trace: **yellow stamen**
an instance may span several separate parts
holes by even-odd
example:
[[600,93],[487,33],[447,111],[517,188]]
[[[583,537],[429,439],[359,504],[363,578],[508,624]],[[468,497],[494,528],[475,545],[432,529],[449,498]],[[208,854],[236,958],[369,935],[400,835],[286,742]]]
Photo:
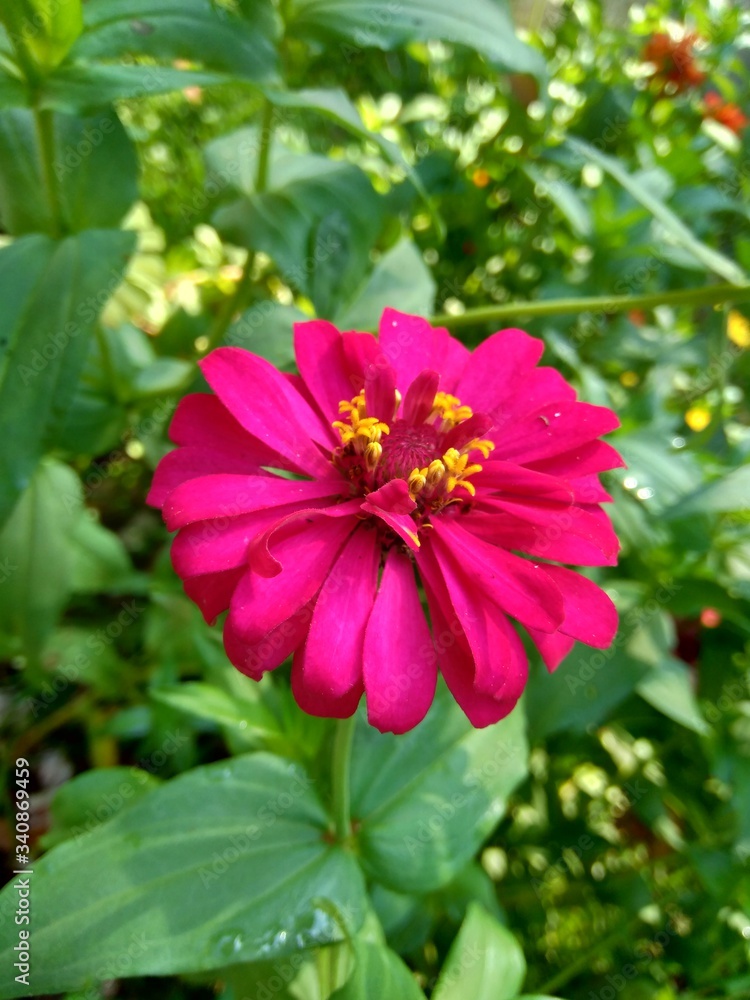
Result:
[[464,446],[462,450],[467,453],[473,450],[477,450],[481,452],[482,456],[486,459],[489,457],[489,453],[494,450],[495,444],[491,440],[485,439],[474,439]]
[[415,468],[410,474],[407,481],[410,495],[413,497],[419,494],[424,488],[426,484],[426,469],[420,470]]
[[374,441],[369,443],[365,449],[364,455],[367,466],[371,470],[376,467],[382,456],[383,449],[381,443]]
[[468,419],[473,416],[473,412],[470,407],[461,404],[459,398],[444,392],[437,392],[435,398],[433,406],[433,412],[439,416],[449,426],[454,426],[463,421]]

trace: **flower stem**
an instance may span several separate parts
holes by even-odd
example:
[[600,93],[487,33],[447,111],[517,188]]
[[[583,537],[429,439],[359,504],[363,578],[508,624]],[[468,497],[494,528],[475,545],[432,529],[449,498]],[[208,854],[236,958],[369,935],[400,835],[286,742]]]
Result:
[[334,736],[331,779],[332,783],[332,807],[336,837],[340,842],[346,840],[351,834],[351,790],[350,785],[351,751],[356,721],[356,714],[349,718],[338,720]]
[[[252,271],[256,255],[254,250],[249,250],[240,276],[231,295],[224,301],[209,331],[206,351],[213,349],[221,342],[235,314],[242,307],[247,289],[251,281]],[[262,111],[255,182],[255,193],[260,194],[266,189],[271,139],[273,131],[273,105],[266,99]]]
[[53,111],[34,109],[34,115],[41,162],[43,183],[50,215],[51,233],[55,238],[61,237],[63,226],[62,213],[55,171],[55,145]]
[[725,283],[700,288],[650,293],[635,296],[623,295],[563,298],[559,299],[507,303],[470,309],[458,315],[441,314],[432,318],[431,323],[453,328],[467,326],[483,322],[523,317],[535,317],[571,313],[598,312],[609,313],[638,308],[648,308],[664,305],[714,305],[732,301],[750,300],[750,286],[741,286]]

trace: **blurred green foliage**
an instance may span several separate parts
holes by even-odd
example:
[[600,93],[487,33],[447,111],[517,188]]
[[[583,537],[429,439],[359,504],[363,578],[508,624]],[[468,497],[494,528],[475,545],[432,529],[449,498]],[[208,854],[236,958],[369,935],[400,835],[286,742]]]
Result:
[[[0,638],[6,815],[0,833],[11,850],[14,761],[30,760],[31,856],[37,858],[37,984],[70,997],[367,998],[551,995],[631,1000],[750,997],[750,701],[747,684],[750,661],[750,311],[742,288],[719,304],[672,305],[670,293],[743,282],[750,271],[750,128],[731,128],[708,111],[708,93],[750,114],[749,14],[740,4],[658,1],[630,7],[584,0],[518,5],[519,37],[500,1],[280,0],[90,0],[57,5],[25,0],[0,11],[0,295],[0,436]],[[296,711],[283,668],[257,686],[228,666],[217,630],[207,627],[169,568],[167,532],[143,501],[178,398],[202,384],[195,362],[218,342],[240,344],[291,370],[291,324],[303,315],[371,329],[384,305],[442,316],[470,346],[509,321],[546,340],[547,356],[589,401],[614,407],[624,425],[615,440],[629,467],[607,477],[623,554],[618,569],[597,572],[621,612],[621,632],[610,651],[576,648],[551,678],[536,663],[524,703],[499,732],[474,733],[443,701],[401,746],[360,726],[353,787],[361,864],[312,835],[324,819],[332,725]],[[258,828],[264,861],[251,852],[226,880],[219,868],[235,819],[273,805],[287,780],[300,782],[292,812]],[[693,33],[673,78],[643,56],[650,38]],[[1,996],[28,995],[13,982],[8,951],[16,929],[3,910]],[[205,856],[207,887],[169,868]],[[451,799],[477,767],[489,774],[460,807]],[[406,774],[416,787],[404,805],[388,797]],[[604,296],[584,310],[539,303]],[[495,322],[473,308],[499,307]],[[631,295],[629,309],[606,300]]]

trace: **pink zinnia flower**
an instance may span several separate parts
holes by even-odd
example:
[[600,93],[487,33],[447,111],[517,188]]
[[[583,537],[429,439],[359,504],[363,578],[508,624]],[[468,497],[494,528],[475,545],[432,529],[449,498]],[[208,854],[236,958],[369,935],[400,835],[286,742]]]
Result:
[[[293,654],[292,688],[300,707],[313,715],[349,717],[365,692],[370,723],[383,731],[403,732],[420,723],[433,700],[438,669],[472,725],[483,728],[510,713],[527,679],[527,657],[512,618],[525,628],[552,670],[578,640],[604,649],[612,641],[618,620],[612,602],[592,581],[558,564],[614,565],[619,543],[600,504],[608,499],[597,473],[623,464],[615,449],[597,438],[619,426],[611,410],[577,401],[572,387],[553,368],[537,367],[544,343],[515,328],[496,333],[471,352],[445,330],[389,309],[381,319],[379,336],[344,331],[318,320],[295,325],[295,350],[300,375],[286,375],[245,349],[220,347],[205,358],[201,367],[216,395],[194,394],[181,400],[170,429],[177,447],[160,462],[149,498],[177,534],[172,550],[174,567],[209,623],[228,608],[223,634],[227,653],[234,666],[256,680]],[[424,588],[431,627],[423,609],[417,578]]]

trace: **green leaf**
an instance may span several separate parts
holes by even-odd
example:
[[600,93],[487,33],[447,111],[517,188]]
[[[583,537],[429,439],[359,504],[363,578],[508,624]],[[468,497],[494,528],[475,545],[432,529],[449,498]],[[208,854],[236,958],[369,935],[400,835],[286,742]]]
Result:
[[541,55],[517,38],[507,5],[493,0],[474,0],[460,8],[451,0],[402,0],[398,4],[388,0],[360,0],[356,3],[346,0],[292,0],[287,9],[287,30],[295,35],[324,39],[331,36],[346,40],[347,44],[341,47],[343,57],[348,61],[352,55],[363,48],[373,47],[387,50],[413,42],[439,39],[468,46],[483,54],[495,68],[510,72],[541,74],[545,68]]
[[134,148],[114,111],[107,111],[86,120],[67,115],[55,115],[54,130],[56,156],[53,165],[54,181],[58,190],[62,220],[52,218],[43,180],[42,161],[34,113],[26,108],[0,112],[0,219],[7,230],[15,236],[30,232],[55,232],[60,221],[67,232],[75,232],[92,228],[116,228],[137,198],[137,160]]
[[464,921],[446,959],[433,995],[433,1000],[463,1000],[466,996],[476,1000],[511,1000],[516,997],[525,977],[526,965],[523,953],[514,935],[477,903],[471,903]]
[[0,69],[0,109],[14,107],[25,106],[29,101],[29,93],[23,81],[7,73]]
[[383,255],[354,299],[336,315],[335,320],[341,329],[376,329],[383,310],[388,306],[395,306],[402,311],[418,315],[429,316],[433,313],[436,287],[435,282],[418,249],[411,240],[404,238]]
[[658,664],[649,671],[637,686],[636,691],[646,701],[663,714],[689,729],[701,735],[707,734],[711,729],[702,714],[691,683],[689,669],[683,661],[671,656],[664,656]]
[[363,171],[351,164],[310,154],[272,153],[268,189],[260,194],[247,191],[247,153],[255,150],[254,130],[242,130],[213,143],[208,155],[209,165],[235,187],[246,188],[246,196],[218,209],[214,215],[214,224],[225,239],[251,249],[267,253],[278,266],[286,283],[314,299],[315,277],[320,266],[335,267],[338,276],[337,287],[339,300],[351,295],[367,269],[370,251],[381,226],[381,202]]
[[113,818],[121,811],[132,806],[160,784],[160,780],[148,772],[136,767],[112,767],[95,769],[78,775],[63,784],[56,792],[50,808],[51,830],[43,836],[45,851],[62,841],[81,836]]
[[227,82],[229,78],[225,73],[203,70],[182,70],[170,66],[144,65],[90,64],[69,64],[65,63],[41,84],[39,100],[40,107],[70,113],[91,111],[124,98],[148,97],[192,86],[208,86]]
[[594,146],[580,139],[568,137],[567,144],[581,157],[597,165],[606,172],[658,220],[676,243],[687,251],[708,270],[737,285],[748,285],[750,279],[736,263],[718,251],[708,246],[697,238],[674,212],[661,200],[630,174],[625,169],[617,159],[602,153]]
[[578,192],[571,184],[557,177],[547,177],[543,170],[531,164],[525,164],[522,169],[535,184],[535,196],[544,202],[546,198],[555,206],[568,222],[573,232],[581,238],[591,237],[593,230],[593,225],[590,211]]
[[261,743],[266,739],[277,740],[280,734],[278,720],[260,698],[252,702],[246,699],[240,699],[214,685],[200,682],[187,682],[151,690],[151,696],[158,701],[190,716],[214,723],[232,731],[238,731],[250,742]]
[[330,1000],[402,1000],[424,1000],[424,994],[417,984],[409,969],[397,955],[383,944],[357,940],[354,945],[355,967],[346,984],[332,994]]
[[44,74],[61,62],[83,29],[82,0],[13,0],[0,15],[0,19],[5,23],[11,36],[17,36],[28,53]]
[[290,370],[294,368],[295,360],[293,341],[293,328],[295,323],[309,321],[310,317],[295,307],[267,300],[255,304],[246,310],[230,327],[224,340],[226,344],[243,347],[267,359],[279,369]]
[[[60,845],[34,863],[34,911],[35,991],[56,993],[123,976],[165,975],[214,969],[237,963],[275,959],[305,948],[341,940],[342,930],[330,914],[334,908],[351,926],[361,922],[365,900],[363,881],[352,855],[330,844],[327,835],[329,820],[312,789],[313,781],[301,768],[267,754],[251,754],[192,770],[164,784],[91,833]],[[17,943],[12,915],[17,905],[17,892],[9,884],[0,896],[0,913],[3,938],[0,995],[9,998],[27,994],[26,987],[14,981],[12,944]]]
[[53,431],[63,421],[87,354],[89,337],[101,307],[120,282],[127,258],[135,242],[135,234],[127,232],[90,230],[57,242],[37,234],[23,237],[0,251],[0,295],[4,308],[5,363],[0,380],[0,438],[6,443],[0,461],[0,523],[6,519],[19,493],[27,486],[31,475],[47,444],[54,439]]
[[73,591],[77,593],[96,593],[123,590],[130,581],[132,568],[128,553],[120,537],[100,524],[94,511],[84,510],[68,535],[72,556],[70,580]]
[[59,614],[72,589],[71,579],[72,555],[67,536],[80,516],[81,490],[78,478],[68,466],[49,461],[40,465],[0,534],[0,549],[4,562],[4,571],[0,579],[0,627],[5,633],[19,637],[28,653],[37,653],[54,628]]
[[669,509],[665,514],[670,520],[699,513],[723,513],[744,511],[750,509],[750,465],[745,465],[728,472],[718,479],[700,488]]
[[352,814],[360,825],[359,840],[362,861],[370,875],[399,892],[427,892],[449,882],[463,868],[504,814],[509,795],[527,773],[527,754],[524,717],[521,707],[496,725],[478,731],[472,727],[442,684],[431,709],[421,726],[402,736],[383,735],[362,723],[355,734],[352,779]]

